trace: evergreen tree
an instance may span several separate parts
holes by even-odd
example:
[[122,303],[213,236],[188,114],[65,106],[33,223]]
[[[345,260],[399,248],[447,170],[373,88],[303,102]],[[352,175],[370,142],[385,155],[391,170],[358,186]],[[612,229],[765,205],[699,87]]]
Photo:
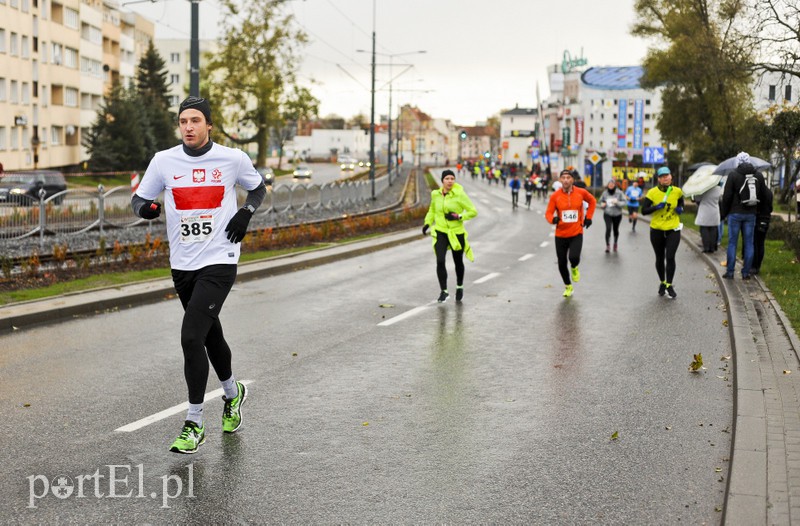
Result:
[[83,143],[90,155],[89,166],[90,171],[109,171],[142,170],[146,168],[152,155],[149,151],[154,143],[153,135],[149,127],[147,117],[141,109],[142,102],[133,89],[127,89],[117,84],[112,87],[98,111],[97,117]]
[[177,125],[176,114],[170,110],[170,104],[168,92],[167,71],[165,62],[153,45],[151,41],[137,68],[136,85],[137,93],[142,103],[141,109],[146,116],[154,142],[150,151],[150,157],[158,151],[174,147],[179,141],[176,133]]

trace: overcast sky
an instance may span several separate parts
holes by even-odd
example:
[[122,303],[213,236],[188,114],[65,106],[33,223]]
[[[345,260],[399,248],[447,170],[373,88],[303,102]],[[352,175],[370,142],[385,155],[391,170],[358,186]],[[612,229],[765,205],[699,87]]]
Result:
[[[427,53],[393,57],[394,66],[376,66],[376,119],[389,111],[388,80],[393,77],[392,114],[396,115],[400,104],[411,103],[436,118],[448,118],[460,125],[472,125],[506,108],[535,107],[537,81],[543,98],[549,93],[546,70],[549,65],[561,62],[565,49],[574,57],[583,55],[589,66],[619,66],[640,64],[646,53],[647,42],[629,35],[634,18],[633,0],[290,0],[285,5],[311,40],[304,50],[301,82],[318,81],[311,89],[321,102],[320,115],[336,114],[348,118],[358,113],[370,116],[370,53],[357,53],[357,49],[370,50],[374,16],[378,54],[400,54],[422,50]],[[183,0],[158,0],[153,3],[122,4],[156,22],[156,38],[190,38],[190,2]],[[200,38],[217,38],[220,9],[218,0],[200,1]],[[388,64],[390,57],[377,55],[377,64]],[[400,63],[413,64],[413,68],[400,74],[405,68]]]

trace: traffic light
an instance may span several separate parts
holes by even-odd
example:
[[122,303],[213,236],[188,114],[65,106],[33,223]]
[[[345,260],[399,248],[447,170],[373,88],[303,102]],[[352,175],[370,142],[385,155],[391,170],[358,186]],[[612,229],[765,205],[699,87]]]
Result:
[[467,139],[468,135],[466,131],[464,130],[462,130],[459,135],[459,139],[462,141],[464,141]]

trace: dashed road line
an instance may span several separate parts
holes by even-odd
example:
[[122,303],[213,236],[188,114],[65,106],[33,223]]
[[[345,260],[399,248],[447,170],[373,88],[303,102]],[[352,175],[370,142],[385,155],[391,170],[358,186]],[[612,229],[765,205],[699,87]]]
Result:
[[[173,415],[188,410],[188,402],[184,402],[161,411],[116,429],[115,432],[132,432],[169,417]],[[224,395],[224,390],[220,388],[205,394],[204,401],[208,401]],[[242,383],[248,385],[253,382],[250,380],[243,380]]]
[[517,259],[521,262],[524,261],[525,261],[534,257],[534,254],[531,254],[529,253],[524,255]]
[[549,241],[545,241],[541,243],[540,243],[539,247],[542,248],[547,247],[549,245]]
[[408,318],[418,314],[426,309],[431,306],[434,302],[430,303],[422,306],[416,307],[399,315],[394,317],[378,323],[378,326],[389,326]]
[[500,275],[500,273],[491,273],[489,274],[484,276],[478,279],[473,282],[475,284],[480,284],[490,280]]

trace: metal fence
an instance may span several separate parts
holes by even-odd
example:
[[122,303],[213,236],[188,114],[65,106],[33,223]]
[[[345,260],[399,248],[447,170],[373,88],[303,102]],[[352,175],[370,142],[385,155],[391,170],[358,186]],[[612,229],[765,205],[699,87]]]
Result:
[[[99,230],[101,234],[107,229],[123,229],[141,225],[146,221],[134,215],[130,206],[131,190],[129,186],[118,186],[107,191],[99,184],[97,190],[71,189],[55,194],[45,199],[42,191],[38,200],[20,194],[14,202],[0,205],[0,240],[22,239],[38,235],[42,245],[47,235],[64,235],[79,234],[93,230]],[[305,210],[341,209],[362,204],[372,199],[373,190],[371,181],[346,181],[322,184],[280,183],[270,188],[264,202],[255,216],[286,216]],[[374,179],[374,190],[376,197],[389,187],[389,179],[385,175]],[[246,192],[237,187],[239,201],[243,204]],[[163,222],[163,215],[155,222]]]

